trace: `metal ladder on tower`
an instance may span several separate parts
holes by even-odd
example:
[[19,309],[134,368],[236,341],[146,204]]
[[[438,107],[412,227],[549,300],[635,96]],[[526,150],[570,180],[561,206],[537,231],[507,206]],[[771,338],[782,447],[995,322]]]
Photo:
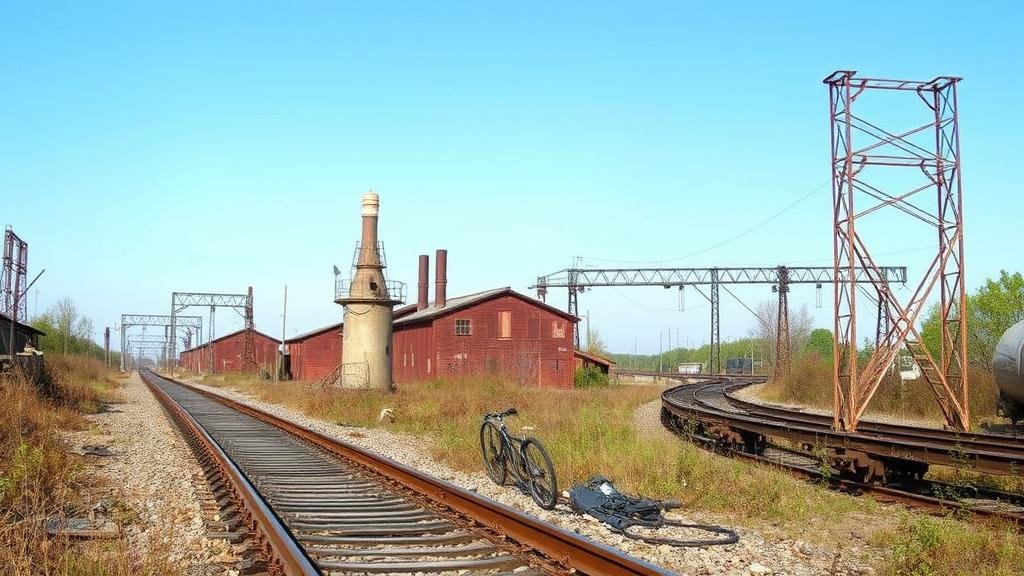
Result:
[[946,392],[946,388],[942,383],[942,378],[935,367],[930,360],[928,353],[922,343],[916,340],[906,339],[905,344],[921,371],[922,376],[931,388],[948,420],[955,412],[952,404],[952,400]]

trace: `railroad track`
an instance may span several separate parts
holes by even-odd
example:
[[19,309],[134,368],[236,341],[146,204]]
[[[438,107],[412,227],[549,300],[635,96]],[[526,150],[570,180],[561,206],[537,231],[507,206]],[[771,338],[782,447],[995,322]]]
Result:
[[634,575],[666,574],[670,572],[627,555],[380,456],[239,403],[145,371],[141,376],[182,430],[207,473],[212,489],[226,516],[226,528],[238,540],[250,542],[245,553],[250,572],[294,575],[331,574],[473,574],[531,576],[553,574]]
[[924,479],[929,464],[941,464],[993,474],[1019,475],[1024,465],[1024,441],[1019,437],[968,433],[864,422],[855,434],[831,430],[831,417],[739,400],[733,394],[737,389],[765,380],[758,377],[708,377],[704,381],[667,389],[662,396],[662,421],[668,427],[708,447],[741,458],[776,466],[798,476],[816,479],[842,491],[871,494],[884,501],[899,501],[930,509],[962,509],[976,514],[1000,517],[1024,523],[1024,496],[962,484],[955,485]]

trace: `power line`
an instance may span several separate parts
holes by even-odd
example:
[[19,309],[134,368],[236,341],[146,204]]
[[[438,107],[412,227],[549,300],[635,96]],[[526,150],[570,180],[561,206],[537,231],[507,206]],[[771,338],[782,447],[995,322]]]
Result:
[[608,262],[636,264],[658,264],[666,262],[671,262],[689,258],[709,252],[745,236],[767,224],[786,213],[828,185],[831,181],[826,181],[771,216],[747,229],[724,240],[711,246],[686,255],[667,259],[642,261],[636,260],[620,260],[591,257],[587,257],[588,260]]

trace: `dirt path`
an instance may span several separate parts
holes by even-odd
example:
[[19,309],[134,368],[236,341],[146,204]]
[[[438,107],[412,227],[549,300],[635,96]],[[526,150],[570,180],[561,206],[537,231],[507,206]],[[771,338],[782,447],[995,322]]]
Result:
[[667,440],[671,440],[676,439],[674,435],[662,425],[660,418],[661,404],[660,398],[644,404],[636,409],[633,416],[633,421],[634,427],[641,436],[647,438]]

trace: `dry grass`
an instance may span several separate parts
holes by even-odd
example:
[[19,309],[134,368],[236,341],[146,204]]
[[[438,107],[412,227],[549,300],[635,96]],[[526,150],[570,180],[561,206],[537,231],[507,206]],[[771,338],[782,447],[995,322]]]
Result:
[[[614,479],[623,489],[653,497],[681,499],[686,504],[750,522],[786,522],[799,529],[815,517],[870,511],[876,507],[872,502],[824,491],[770,468],[757,468],[753,474],[749,465],[715,456],[684,442],[643,437],[632,426],[635,408],[660,396],[661,386],[619,386],[582,390],[559,390],[518,386],[489,379],[462,380],[458,382],[434,381],[403,385],[391,393],[321,389],[317,384],[298,382],[268,382],[237,376],[207,378],[203,383],[237,389],[267,402],[287,405],[318,419],[355,426],[377,427],[430,438],[431,456],[458,470],[480,471],[479,430],[483,413],[515,406],[521,415],[509,420],[510,427],[533,426],[531,434],[540,437],[554,461],[560,486],[564,489],[597,473]],[[386,408],[393,409],[393,418],[379,421],[380,412]]]
[[[766,466],[756,466],[711,454],[688,443],[640,436],[633,426],[633,412],[639,405],[657,398],[663,388],[652,386],[614,386],[602,389],[566,390],[527,388],[485,379],[450,382],[439,381],[402,385],[393,393],[363,392],[321,388],[315,383],[261,381],[242,375],[208,377],[203,383],[240,390],[267,402],[285,405],[320,419],[349,425],[384,428],[431,439],[431,455],[458,470],[480,471],[478,432],[482,413],[516,405],[521,415],[511,421],[513,428],[530,425],[551,453],[562,489],[595,473],[611,477],[625,490],[655,497],[680,499],[686,508],[710,511],[740,525],[769,527],[790,537],[826,544],[843,553],[850,545],[867,546],[881,573],[897,576],[943,574],[1024,574],[1024,538],[1000,523],[980,525],[955,519],[936,519],[825,490]],[[377,419],[385,407],[394,410],[394,419]]]
[[[758,390],[758,397],[771,402],[807,406],[831,410],[833,399],[832,371],[831,364],[814,355],[805,355],[793,361],[790,374],[785,378],[771,380]],[[906,419],[939,422],[943,417],[931,389],[923,379],[901,382],[897,374],[885,378],[866,410],[867,416],[894,416]],[[996,409],[998,394],[993,378],[989,372],[972,366],[968,371],[971,412],[975,426],[996,419]]]
[[168,575],[177,573],[160,559],[160,555],[141,557],[128,549],[125,539],[80,544],[46,534],[45,519],[75,514],[81,505],[80,492],[88,482],[79,463],[60,437],[60,430],[80,429],[88,423],[82,414],[95,413],[105,403],[119,400],[117,374],[95,359],[74,356],[48,355],[46,359],[47,376],[40,390],[18,377],[0,381],[0,565],[5,568],[4,574],[57,576],[92,575],[126,576],[130,574]]

